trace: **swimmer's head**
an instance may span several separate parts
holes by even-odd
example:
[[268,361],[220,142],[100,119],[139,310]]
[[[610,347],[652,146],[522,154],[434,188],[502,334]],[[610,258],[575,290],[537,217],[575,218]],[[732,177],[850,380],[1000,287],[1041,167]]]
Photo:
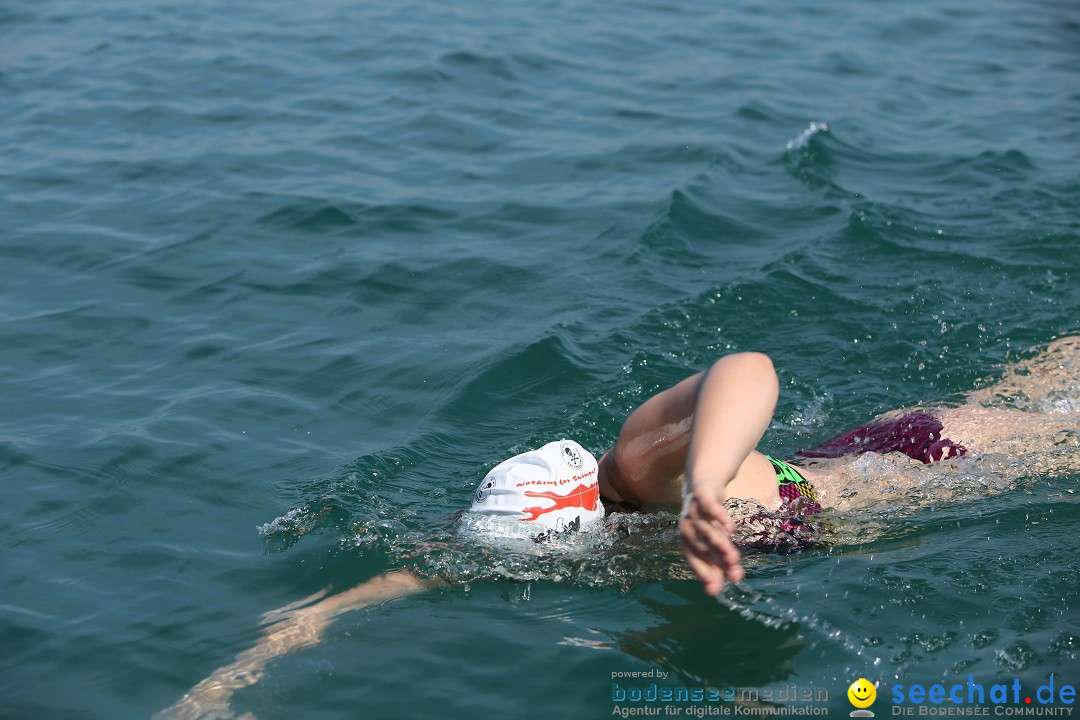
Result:
[[574,531],[605,515],[599,499],[598,466],[594,457],[577,443],[569,440],[560,440],[503,461],[489,472],[475,493],[470,512],[529,524],[545,534]]

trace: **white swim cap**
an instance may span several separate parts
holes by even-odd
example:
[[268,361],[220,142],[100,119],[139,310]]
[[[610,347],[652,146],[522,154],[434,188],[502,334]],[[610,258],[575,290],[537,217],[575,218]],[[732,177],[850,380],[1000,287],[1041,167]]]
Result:
[[503,461],[489,472],[475,494],[470,512],[479,513],[532,523],[559,532],[569,532],[604,516],[599,497],[598,466],[594,457],[577,443],[569,440],[560,440]]

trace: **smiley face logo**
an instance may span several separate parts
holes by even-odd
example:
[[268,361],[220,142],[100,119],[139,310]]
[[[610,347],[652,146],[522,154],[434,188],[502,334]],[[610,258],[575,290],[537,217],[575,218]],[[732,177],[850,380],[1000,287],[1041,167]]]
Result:
[[876,690],[873,684],[864,678],[860,678],[851,685],[848,690],[848,697],[853,706],[862,709],[866,708],[873,704],[876,698]]

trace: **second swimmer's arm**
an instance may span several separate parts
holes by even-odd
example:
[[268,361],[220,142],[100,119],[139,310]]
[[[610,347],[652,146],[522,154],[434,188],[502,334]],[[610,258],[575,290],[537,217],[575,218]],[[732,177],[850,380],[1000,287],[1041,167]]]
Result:
[[715,363],[701,383],[696,405],[690,446],[686,461],[684,485],[684,502],[680,525],[683,553],[694,571],[704,583],[706,592],[716,595],[722,588],[725,580],[738,582],[744,575],[738,551],[730,537],[735,528],[725,509],[726,489],[769,426],[778,397],[778,379],[771,360],[761,353],[741,353],[725,357]]

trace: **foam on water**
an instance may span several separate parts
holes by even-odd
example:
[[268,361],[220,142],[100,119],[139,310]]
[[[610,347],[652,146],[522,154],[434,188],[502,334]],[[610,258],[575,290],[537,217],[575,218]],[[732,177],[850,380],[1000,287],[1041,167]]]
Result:
[[811,122],[807,128],[794,138],[787,142],[786,147],[787,151],[799,150],[806,147],[814,136],[820,133],[825,133],[829,132],[828,124],[824,122]]

